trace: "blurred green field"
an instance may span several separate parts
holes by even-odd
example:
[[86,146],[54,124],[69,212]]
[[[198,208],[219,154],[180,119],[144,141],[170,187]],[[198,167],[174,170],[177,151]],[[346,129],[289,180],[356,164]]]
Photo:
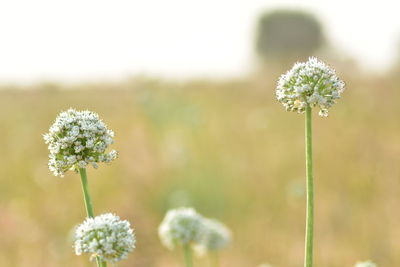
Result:
[[[42,138],[60,111],[68,108],[87,109],[97,112],[116,134],[116,142],[112,147],[119,151],[119,159],[107,166],[88,170],[90,188],[96,213],[113,212],[130,221],[136,230],[138,242],[136,252],[118,266],[157,267],[182,266],[181,251],[169,252],[159,242],[156,230],[167,208],[185,205],[194,207],[204,215],[222,220],[234,231],[234,242],[221,256],[222,267],[254,267],[266,262],[276,267],[301,267],[303,262],[305,216],[304,175],[304,116],[286,112],[274,98],[275,77],[266,75],[245,80],[174,82],[137,78],[123,82],[64,86],[46,84],[24,88],[4,87],[0,92],[0,162],[0,266],[92,266],[85,256],[75,256],[72,247],[72,228],[85,217],[79,175],[69,172],[64,179],[55,177],[47,170],[47,148]],[[357,260],[372,259],[382,267],[400,267],[400,105],[399,82],[392,78],[367,76],[347,77],[341,76],[347,83],[346,91],[338,104],[332,108],[329,118],[325,119],[314,116],[314,142],[316,202],[315,243],[315,267],[352,267]],[[208,266],[207,259],[195,261],[195,266]]]

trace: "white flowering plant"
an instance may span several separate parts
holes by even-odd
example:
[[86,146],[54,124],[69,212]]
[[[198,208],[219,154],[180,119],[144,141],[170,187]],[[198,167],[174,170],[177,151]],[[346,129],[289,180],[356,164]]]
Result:
[[192,208],[177,208],[179,209],[169,210],[164,219],[160,225],[158,229],[159,236],[163,245],[170,249],[174,249],[178,245],[186,246],[200,241],[203,223],[203,217],[199,214]]
[[214,266],[218,266],[217,252],[227,246],[231,240],[231,232],[224,224],[214,219],[208,219],[198,213],[192,208],[182,208],[169,210],[163,220],[158,229],[159,236],[162,243],[165,246],[169,249],[173,249],[179,245],[183,247],[186,266],[191,267],[192,263],[191,249],[194,249],[199,256],[203,256],[207,252],[212,253],[214,257],[212,260]]
[[135,247],[136,240],[133,231],[130,227],[129,222],[120,220],[118,216],[110,214],[105,214],[95,217],[89,190],[86,167],[90,164],[97,169],[97,163],[103,162],[107,163],[113,160],[118,156],[115,150],[106,153],[106,149],[113,143],[114,132],[108,129],[105,124],[96,113],[89,111],[78,111],[74,109],[70,109],[60,113],[44,138],[50,152],[49,159],[49,168],[55,176],[63,176],[69,170],[74,170],[80,173],[87,218],[77,229],[75,235],[75,243],[74,245],[76,254],[88,253],[91,254],[91,259],[96,258],[96,263],[98,267],[106,267],[108,262],[114,263],[126,258],[128,253],[132,251]]
[[128,254],[134,250],[136,241],[134,232],[127,220],[121,220],[118,216],[108,213],[91,218],[87,218],[75,231],[75,241],[74,246],[76,254],[79,255],[86,253],[91,254],[91,259],[98,257],[103,261],[114,263],[127,258]]
[[55,176],[64,176],[65,172],[69,170],[73,170],[78,171],[79,168],[84,168],[90,164],[97,168],[97,163],[104,162],[109,163],[117,157],[117,153],[114,149],[106,154],[106,148],[114,142],[114,132],[108,129],[104,122],[99,118],[98,114],[90,111],[78,111],[73,108],[59,114],[54,123],[50,128],[48,133],[43,136],[50,152],[49,157],[49,168]]
[[201,256],[207,252],[217,252],[222,249],[228,246],[231,241],[232,236],[231,232],[227,226],[217,220],[213,219],[204,218],[203,221],[201,238],[199,242],[194,246],[195,251]]
[[320,110],[319,115],[324,117],[328,116],[328,110],[340,98],[345,86],[344,82],[337,77],[335,70],[316,58],[312,57],[306,62],[300,62],[295,64],[289,71],[282,75],[278,81],[276,92],[277,100],[282,103],[286,110],[300,113],[304,113],[307,105],[311,107],[318,107]]
[[305,252],[304,267],[313,267],[313,244],[314,210],[314,196],[313,173],[312,144],[312,108],[316,107],[319,108],[319,115],[324,117],[328,116],[328,109],[332,107],[340,97],[344,89],[344,82],[337,77],[335,70],[312,56],[307,62],[296,63],[293,67],[279,78],[276,90],[276,98],[284,106],[287,111],[291,111],[299,113],[305,113],[305,120],[306,180],[307,189],[306,208],[306,217]]

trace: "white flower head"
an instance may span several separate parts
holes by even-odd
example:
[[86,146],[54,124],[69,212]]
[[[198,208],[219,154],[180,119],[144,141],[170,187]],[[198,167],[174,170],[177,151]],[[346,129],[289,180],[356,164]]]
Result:
[[92,218],[88,218],[75,230],[75,241],[74,246],[76,254],[79,255],[86,253],[91,254],[91,260],[98,256],[102,260],[114,263],[127,258],[128,253],[134,250],[136,241],[135,234],[128,221],[122,220],[117,216],[110,213],[106,213]]
[[202,223],[203,217],[196,212],[193,208],[179,208],[177,209],[169,210],[163,220],[158,229],[159,236],[162,242],[167,248],[172,249],[179,245],[192,245],[200,241],[202,229]]
[[345,86],[344,82],[337,77],[335,70],[325,64],[314,57],[310,57],[307,62],[296,63],[289,71],[281,76],[277,84],[276,95],[278,101],[283,104],[286,110],[300,113],[304,113],[307,105],[311,107],[318,107],[320,110],[319,115],[324,117],[328,116],[328,109],[340,98]]
[[371,261],[365,261],[363,262],[357,262],[355,266],[356,267],[377,267],[377,265]]
[[54,123],[50,128],[48,133],[43,136],[50,152],[49,157],[49,168],[55,176],[63,176],[65,172],[71,169],[76,170],[83,168],[90,164],[97,169],[97,163],[104,162],[109,163],[117,157],[117,152],[113,150],[107,153],[106,150],[109,145],[113,143],[114,132],[108,129],[105,124],[96,113],[89,111],[78,111],[70,109],[65,112],[61,112],[56,119]]
[[225,225],[218,221],[214,219],[203,219],[203,224],[201,238],[198,244],[195,245],[194,248],[198,255],[202,255],[206,253],[204,252],[216,251],[220,250],[226,247],[231,242],[232,236],[231,231]]

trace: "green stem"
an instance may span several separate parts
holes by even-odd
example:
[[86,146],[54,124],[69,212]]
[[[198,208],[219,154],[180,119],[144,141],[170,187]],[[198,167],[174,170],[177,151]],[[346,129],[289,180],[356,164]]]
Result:
[[[87,217],[92,218],[94,217],[93,205],[92,204],[91,197],[90,197],[88,184],[86,170],[85,168],[79,168],[79,172],[81,177],[82,188],[84,196],[84,200],[87,216]],[[106,267],[106,262],[102,261],[99,257],[96,257],[96,262],[98,267]]]
[[305,256],[304,267],[312,267],[313,263],[313,231],[314,209],[314,197],[313,180],[313,176],[312,145],[312,120],[311,107],[307,104],[306,111],[305,127],[306,155],[306,166],[307,188],[307,200],[306,223],[306,231],[305,252]]
[[185,262],[186,267],[192,267],[192,258],[190,246],[187,244],[183,246]]
[[79,172],[81,177],[82,186],[82,190],[83,190],[85,206],[87,215],[89,218],[93,218],[94,216],[93,207],[91,199],[89,192],[87,177],[86,170],[85,168],[79,168]]
[[106,267],[106,263],[103,261],[101,261],[99,257],[96,257],[96,263],[98,267]]
[[102,260],[98,257],[96,257],[96,263],[98,267],[107,267],[107,263],[104,261],[100,261]]

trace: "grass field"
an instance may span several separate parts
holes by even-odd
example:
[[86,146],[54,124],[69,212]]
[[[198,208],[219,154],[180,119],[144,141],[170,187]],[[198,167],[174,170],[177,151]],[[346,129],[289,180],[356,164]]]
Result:
[[[24,88],[4,87],[0,92],[0,186],[0,266],[91,266],[85,256],[75,256],[72,247],[72,228],[85,217],[79,176],[71,171],[63,178],[54,177],[47,168],[48,150],[42,138],[60,111],[68,108],[87,109],[97,112],[116,134],[116,142],[112,147],[119,151],[119,158],[108,166],[102,165],[98,170],[88,169],[90,188],[96,213],[114,212],[133,223],[138,241],[136,251],[118,266],[156,267],[181,266],[181,251],[168,252],[159,242],[156,229],[168,208],[185,205],[194,207],[202,214],[222,220],[234,231],[234,243],[220,256],[224,267],[255,267],[262,263],[269,263],[275,267],[300,267],[303,263],[305,205],[304,188],[304,116],[286,112],[274,97],[275,79],[259,78],[218,82],[198,81],[180,83],[138,78],[119,83],[106,83],[66,86],[46,84]],[[327,119],[314,116],[314,140],[316,208],[315,237],[315,267],[339,267],[352,266],[357,260],[372,259],[381,267],[400,267],[400,99],[399,82],[395,78],[364,76],[355,77],[341,77],[348,83],[343,98],[332,109]],[[195,260],[195,266],[208,266],[205,259]]]

